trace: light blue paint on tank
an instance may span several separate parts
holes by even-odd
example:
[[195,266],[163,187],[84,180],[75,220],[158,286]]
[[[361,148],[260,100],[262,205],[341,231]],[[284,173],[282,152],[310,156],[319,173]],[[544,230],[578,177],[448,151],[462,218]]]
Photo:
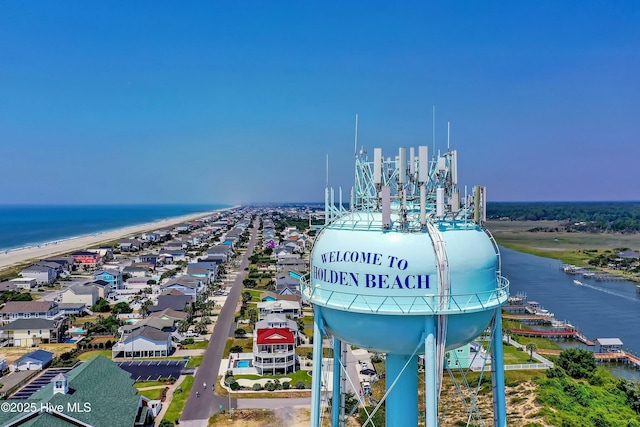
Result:
[[448,315],[446,349],[452,349],[464,345],[480,334],[489,324],[493,316],[493,309],[506,300],[506,293],[500,293],[498,256],[489,236],[477,225],[470,223],[440,223],[437,227],[444,240],[450,280],[450,290],[444,305],[440,296],[444,292],[439,288],[438,261],[431,235],[425,230],[414,232],[383,230],[380,214],[351,213],[330,224],[319,235],[312,250],[310,276],[301,283],[313,304],[320,306],[327,330],[344,341],[376,351],[400,354],[411,354],[420,342],[423,330],[424,316]]

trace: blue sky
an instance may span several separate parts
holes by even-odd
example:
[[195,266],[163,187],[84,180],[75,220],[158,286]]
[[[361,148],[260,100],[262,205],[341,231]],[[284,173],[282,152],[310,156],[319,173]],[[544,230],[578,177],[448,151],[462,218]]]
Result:
[[432,145],[432,106],[436,106],[436,145],[445,150],[447,120],[452,123],[451,144],[459,150],[459,182],[469,185],[487,185],[489,200],[640,200],[638,164],[640,157],[640,3],[632,1],[440,2],[278,2],[274,1],[212,2],[39,2],[0,2],[0,203],[222,203],[322,201],[325,182],[325,154],[330,156],[330,184],[347,188],[352,185],[354,116],[359,113],[359,144],[392,155],[399,146]]

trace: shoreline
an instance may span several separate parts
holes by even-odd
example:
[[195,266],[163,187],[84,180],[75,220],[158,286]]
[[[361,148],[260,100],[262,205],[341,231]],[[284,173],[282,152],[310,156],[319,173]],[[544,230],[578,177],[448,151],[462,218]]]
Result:
[[0,271],[8,269],[14,266],[34,260],[56,256],[95,246],[105,242],[123,238],[132,235],[172,226],[184,222],[191,221],[229,210],[236,209],[241,205],[236,205],[231,207],[167,218],[155,221],[132,225],[115,229],[99,231],[84,235],[74,236],[52,241],[0,251]]

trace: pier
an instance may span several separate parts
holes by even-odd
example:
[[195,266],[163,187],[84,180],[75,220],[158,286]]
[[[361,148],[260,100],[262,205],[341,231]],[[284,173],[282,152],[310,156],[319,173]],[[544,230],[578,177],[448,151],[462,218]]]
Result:
[[589,346],[595,346],[594,342],[587,339],[581,332],[576,329],[548,330],[540,330],[518,329],[512,329],[512,333],[516,335],[531,337],[537,337],[551,339],[575,339]]

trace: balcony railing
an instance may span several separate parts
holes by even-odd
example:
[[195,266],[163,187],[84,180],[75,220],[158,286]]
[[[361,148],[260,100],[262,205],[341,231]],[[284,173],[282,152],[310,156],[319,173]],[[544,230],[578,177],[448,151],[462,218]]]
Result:
[[502,276],[498,276],[495,289],[473,293],[457,294],[440,294],[398,296],[370,295],[350,293],[324,288],[319,284],[311,284],[310,275],[308,274],[300,278],[301,297],[308,302],[329,308],[360,313],[393,314],[439,315],[456,314],[484,311],[502,305],[507,301],[509,293],[509,280]]

